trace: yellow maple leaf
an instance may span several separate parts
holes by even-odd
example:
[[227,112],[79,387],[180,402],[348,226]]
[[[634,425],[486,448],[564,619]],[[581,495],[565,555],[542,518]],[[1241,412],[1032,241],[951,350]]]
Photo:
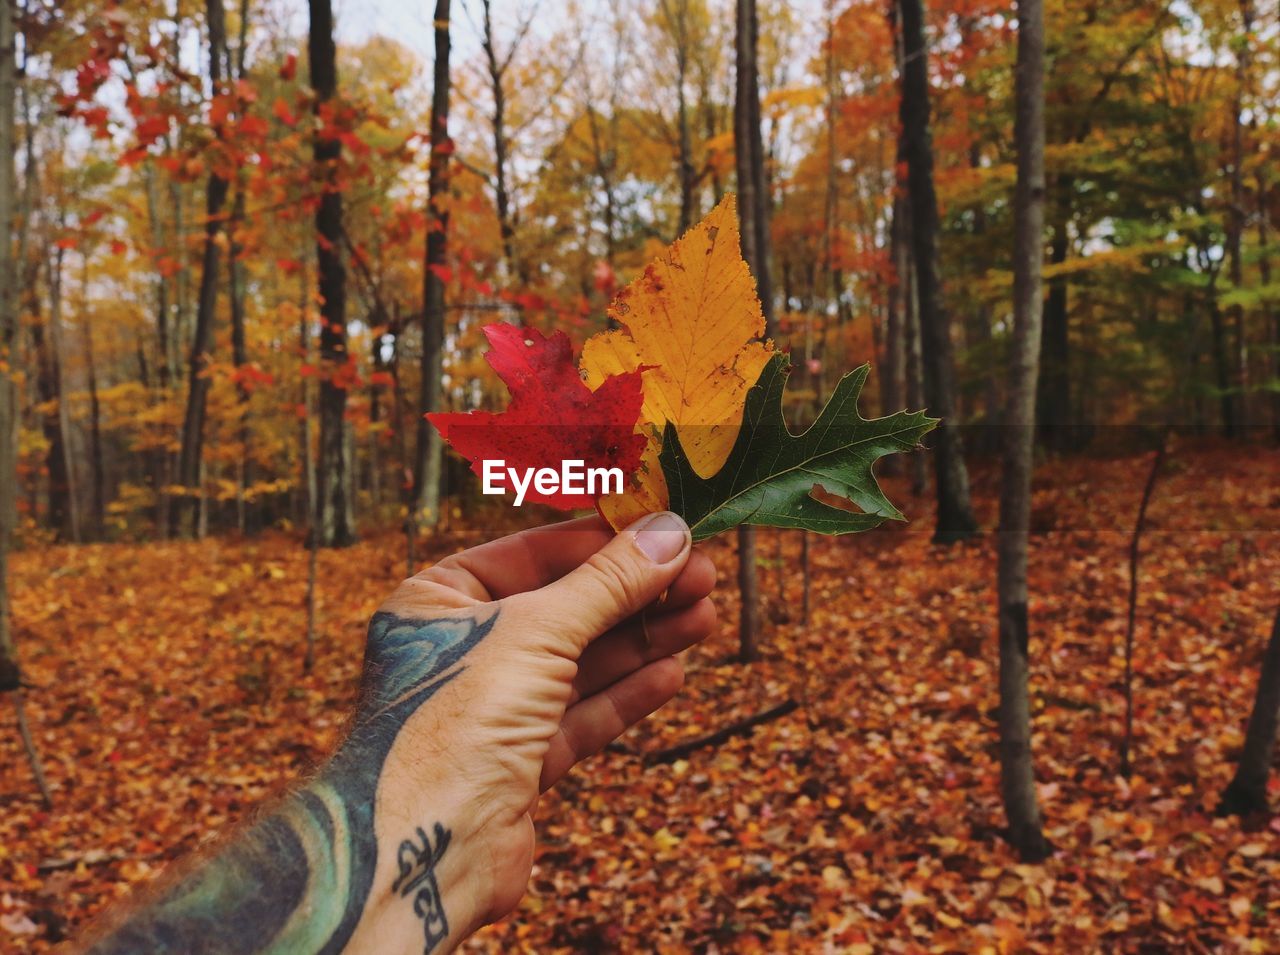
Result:
[[589,387],[598,388],[606,377],[644,367],[644,399],[638,428],[648,439],[642,463],[626,493],[600,499],[601,513],[618,529],[646,513],[666,508],[669,496],[658,458],[664,426],[673,422],[694,472],[707,479],[719,471],[730,454],[740,428],[747,393],[774,352],[772,343],[760,341],[766,325],[749,268],[742,258],[735,199],[729,194],[700,222],[673,243],[664,255],[648,265],[643,274],[619,293],[608,312],[622,327],[593,336],[585,345],[580,363]]

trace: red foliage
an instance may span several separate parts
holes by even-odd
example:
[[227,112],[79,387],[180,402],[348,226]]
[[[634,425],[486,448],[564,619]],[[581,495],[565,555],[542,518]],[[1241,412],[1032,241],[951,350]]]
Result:
[[[643,404],[641,371],[609,377],[593,393],[580,378],[568,336],[559,331],[546,338],[536,329],[500,324],[483,328],[492,348],[485,357],[511,393],[511,402],[505,412],[436,413],[426,416],[456,451],[471,462],[474,473],[482,475],[484,459],[503,459],[508,467],[520,469],[549,467],[566,460],[581,460],[589,468],[619,468],[628,476],[638,467],[645,440],[633,430]],[[583,494],[541,494],[531,487],[526,498],[564,510],[592,506],[594,499]]]

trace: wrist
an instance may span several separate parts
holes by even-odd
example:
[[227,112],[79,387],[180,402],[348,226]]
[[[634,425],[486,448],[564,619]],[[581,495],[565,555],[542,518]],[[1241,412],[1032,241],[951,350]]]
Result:
[[[488,877],[488,854],[478,848],[479,813],[450,773],[426,770],[427,766],[443,764],[417,746],[411,763],[396,758],[395,749],[407,741],[397,740],[376,779],[376,788],[361,794],[346,794],[341,798],[349,804],[354,828],[364,826],[361,851],[371,857],[363,864],[369,868],[366,903],[345,951],[384,954],[450,951],[489,919],[493,906],[493,883]],[[350,787],[350,780],[360,777],[365,754],[358,734],[346,743],[307,788],[315,793]],[[362,868],[359,859],[351,859],[353,872]]]

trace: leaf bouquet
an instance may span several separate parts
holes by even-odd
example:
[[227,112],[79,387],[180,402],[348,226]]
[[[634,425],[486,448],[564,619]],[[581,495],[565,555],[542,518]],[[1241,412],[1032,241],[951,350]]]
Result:
[[903,516],[883,494],[873,473],[873,463],[885,454],[912,450],[937,422],[920,412],[900,412],[876,419],[863,419],[856,406],[870,368],[866,364],[844,375],[813,424],[799,434],[792,434],[783,415],[783,395],[790,368],[787,356],[763,338],[766,323],[749,269],[741,256],[735,201],[730,195],[617,295],[607,312],[618,326],[589,338],[576,367],[567,335],[508,325],[486,326],[491,349],[486,358],[512,394],[506,412],[435,413],[427,417],[480,476],[495,462],[530,475],[566,461],[581,462],[586,470],[619,472],[625,478],[607,494],[525,479],[523,498],[566,510],[594,505],[616,530],[647,513],[668,508],[684,517],[697,541],[742,524],[805,529],[827,534],[857,532]]

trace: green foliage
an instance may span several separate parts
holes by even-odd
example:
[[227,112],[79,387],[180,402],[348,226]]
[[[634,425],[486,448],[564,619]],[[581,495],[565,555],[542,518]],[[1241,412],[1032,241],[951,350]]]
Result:
[[[873,474],[873,463],[886,454],[912,450],[937,421],[920,412],[903,412],[871,420],[861,417],[856,405],[870,369],[866,364],[843,377],[816,422],[800,435],[791,434],[783,415],[783,392],[790,369],[785,355],[775,355],[748,393],[743,425],[727,462],[712,478],[703,479],[692,469],[673,426],[667,425],[660,459],[670,494],[671,508],[687,520],[697,541],[740,524],[806,529],[826,534],[843,534],[875,528],[886,519],[903,520],[902,514],[883,494]],[[819,486],[827,496],[842,498],[860,510],[847,509],[820,500],[813,492]]]

